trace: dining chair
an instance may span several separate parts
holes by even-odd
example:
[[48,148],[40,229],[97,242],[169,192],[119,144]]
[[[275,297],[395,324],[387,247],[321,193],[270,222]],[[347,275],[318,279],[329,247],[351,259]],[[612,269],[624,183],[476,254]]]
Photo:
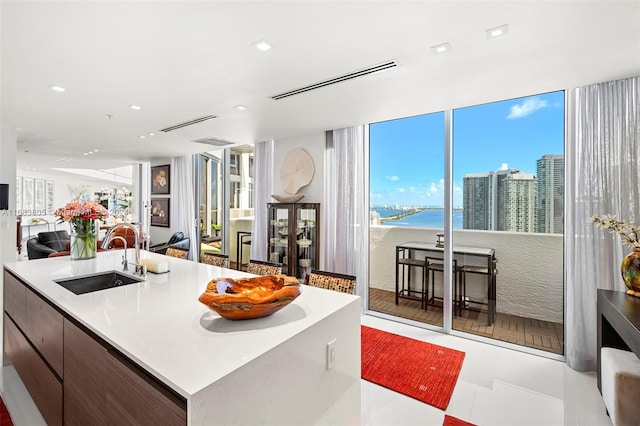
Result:
[[188,250],[184,250],[178,248],[168,247],[165,254],[168,256],[174,257],[182,259],[186,259],[188,254]]
[[319,270],[314,269],[307,275],[305,284],[312,286],[336,291],[351,294],[355,294],[356,277],[354,276]]
[[250,259],[247,268],[247,272],[252,274],[265,276],[268,275],[276,275],[282,273],[282,268],[283,264],[279,263]]
[[220,254],[207,252],[203,252],[201,258],[201,262],[207,264],[220,267],[227,268],[229,267],[229,256],[224,254]]

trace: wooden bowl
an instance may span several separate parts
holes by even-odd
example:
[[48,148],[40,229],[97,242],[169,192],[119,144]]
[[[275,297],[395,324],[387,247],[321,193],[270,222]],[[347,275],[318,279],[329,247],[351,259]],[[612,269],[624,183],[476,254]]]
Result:
[[296,278],[284,275],[272,275],[240,279],[224,278],[214,279],[207,284],[206,291],[199,297],[199,301],[224,318],[232,320],[254,319],[270,315],[283,308],[300,295],[301,288]]

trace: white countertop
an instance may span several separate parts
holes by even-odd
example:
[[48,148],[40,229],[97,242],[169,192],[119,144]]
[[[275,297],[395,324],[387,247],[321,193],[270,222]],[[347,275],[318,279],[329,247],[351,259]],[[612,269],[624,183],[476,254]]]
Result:
[[[44,297],[111,344],[176,391],[187,398],[354,301],[356,296],[305,286],[300,296],[289,305],[270,316],[254,320],[234,321],[223,319],[197,300],[212,278],[251,276],[242,272],[141,251],[141,257],[168,262],[169,272],[165,274],[149,273],[146,281],[77,296],[52,280],[113,270],[121,271],[121,250],[104,252],[99,252],[96,259],[71,261],[69,256],[8,263],[4,266],[27,283]],[[129,249],[129,258],[133,258],[133,250]]]

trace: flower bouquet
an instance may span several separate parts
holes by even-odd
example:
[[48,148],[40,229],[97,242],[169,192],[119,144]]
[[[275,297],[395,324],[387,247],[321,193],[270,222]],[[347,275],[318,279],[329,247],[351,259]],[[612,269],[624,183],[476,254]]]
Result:
[[97,237],[96,220],[103,220],[109,215],[108,210],[98,203],[94,202],[72,202],[56,210],[55,215],[58,216],[58,223],[69,222],[72,230],[70,252],[72,260],[95,258],[97,250]]
[[620,235],[623,244],[633,248],[633,251],[624,257],[621,266],[622,277],[625,284],[628,289],[627,294],[638,297],[640,297],[640,242],[638,238],[640,227],[636,226],[630,222],[617,220],[614,215],[602,215],[604,216],[593,215],[591,219],[600,229],[607,229]]

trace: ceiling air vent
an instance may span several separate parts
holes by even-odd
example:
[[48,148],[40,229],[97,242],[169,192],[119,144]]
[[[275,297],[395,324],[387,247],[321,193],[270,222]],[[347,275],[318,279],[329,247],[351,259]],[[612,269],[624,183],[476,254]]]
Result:
[[181,123],[162,129],[159,130],[162,132],[168,132],[199,123],[213,119],[217,117],[218,116],[212,115],[202,117],[198,118],[185,122]]
[[271,99],[277,100],[323,87],[363,76],[397,67],[398,65],[395,61],[392,61],[366,68],[320,82],[307,86],[272,96]]
[[234,143],[220,139],[211,137],[206,137],[208,138],[204,138],[193,140],[192,142],[210,145],[212,146],[221,147],[231,145]]

